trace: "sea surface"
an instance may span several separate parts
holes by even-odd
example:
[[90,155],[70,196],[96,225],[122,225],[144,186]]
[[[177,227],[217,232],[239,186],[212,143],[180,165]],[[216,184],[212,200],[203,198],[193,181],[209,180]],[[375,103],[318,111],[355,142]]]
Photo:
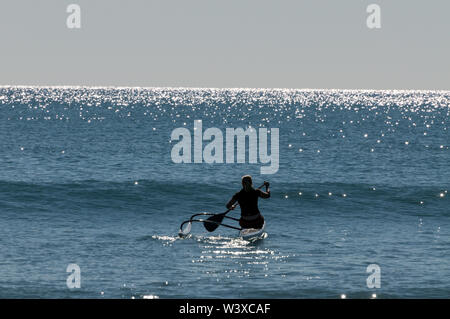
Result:
[[[386,91],[242,89],[31,87],[0,87],[0,298],[343,298],[450,298],[450,91]],[[202,120],[203,129],[215,127],[225,132],[226,128],[279,128],[279,169],[275,174],[261,175],[262,163],[174,163],[170,155],[175,143],[170,136],[174,129],[184,127],[194,134],[194,120]],[[252,243],[238,238],[236,230],[221,227],[209,234],[200,223],[193,224],[191,235],[184,239],[178,237],[179,224],[197,212],[222,213],[230,197],[241,188],[240,177],[251,174],[257,187],[265,180],[270,181],[272,197],[258,203],[267,223],[267,238]],[[80,269],[80,288],[68,288],[68,264],[77,264]],[[369,288],[367,267],[373,264],[379,266],[379,288]],[[238,209],[229,216],[239,216]]]

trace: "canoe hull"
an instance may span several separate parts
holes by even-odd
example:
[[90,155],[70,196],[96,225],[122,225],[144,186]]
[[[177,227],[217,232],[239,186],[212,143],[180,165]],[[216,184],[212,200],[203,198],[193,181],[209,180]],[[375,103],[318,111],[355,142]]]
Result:
[[246,240],[247,240],[260,237],[264,232],[265,227],[265,223],[264,221],[263,227],[259,229],[251,228],[242,229],[239,233],[239,237],[241,237]]

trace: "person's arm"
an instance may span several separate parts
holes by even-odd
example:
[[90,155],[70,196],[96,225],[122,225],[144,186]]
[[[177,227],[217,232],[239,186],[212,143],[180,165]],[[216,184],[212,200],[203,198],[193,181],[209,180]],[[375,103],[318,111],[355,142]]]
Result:
[[226,205],[227,209],[234,209],[235,207],[235,205],[232,205],[236,203],[237,199],[236,193]]
[[264,182],[265,187],[266,185],[266,190],[265,192],[261,190],[260,191],[260,196],[263,198],[269,198],[270,196],[269,182]]

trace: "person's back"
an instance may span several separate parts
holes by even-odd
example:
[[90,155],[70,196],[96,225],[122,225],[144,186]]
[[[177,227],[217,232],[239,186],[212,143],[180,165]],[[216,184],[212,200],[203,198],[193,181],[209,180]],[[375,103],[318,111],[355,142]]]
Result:
[[251,176],[247,175],[242,178],[243,189],[234,195],[227,205],[227,209],[234,209],[233,203],[238,202],[241,208],[241,217],[239,223],[242,228],[255,228],[260,229],[264,224],[264,219],[260,212],[258,208],[258,197],[266,198],[270,197],[269,183],[265,181],[264,185],[266,186],[266,192],[262,191],[259,189],[254,189],[252,185]]

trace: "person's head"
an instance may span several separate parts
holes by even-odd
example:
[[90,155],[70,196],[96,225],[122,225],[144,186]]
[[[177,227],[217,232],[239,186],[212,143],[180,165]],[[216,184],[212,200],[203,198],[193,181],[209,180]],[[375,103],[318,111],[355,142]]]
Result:
[[252,177],[250,175],[246,175],[242,177],[242,183],[243,189],[247,192],[252,190],[253,188],[252,181]]

